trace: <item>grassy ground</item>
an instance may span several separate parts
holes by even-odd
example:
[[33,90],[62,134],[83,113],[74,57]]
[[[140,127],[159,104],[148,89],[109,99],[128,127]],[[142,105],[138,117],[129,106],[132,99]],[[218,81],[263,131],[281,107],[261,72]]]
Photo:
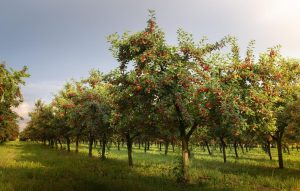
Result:
[[125,146],[120,152],[115,148],[111,148],[108,152],[108,160],[102,162],[98,157],[98,151],[94,150],[95,157],[91,158],[87,157],[87,148],[84,144],[80,146],[80,153],[68,153],[64,150],[49,149],[48,147],[33,143],[15,142],[10,142],[0,146],[0,190],[5,191],[18,190],[22,191],[31,190],[67,191],[72,190],[126,190],[130,191],[149,190],[241,190],[300,190],[300,153],[294,150],[290,155],[284,154],[286,169],[281,170],[276,169],[277,165],[276,156],[274,161],[269,161],[267,155],[259,149],[254,149],[245,154],[240,154],[240,159],[236,160],[233,156],[233,152],[228,151],[228,163],[223,164],[221,154],[217,151],[211,156],[199,149],[194,151],[194,156],[191,165],[191,171],[192,183],[185,188],[175,183],[174,169],[178,164],[178,159],[179,151],[170,152],[168,156],[164,155],[163,151],[159,152],[154,145],[146,155],[142,150],[134,149],[134,168],[127,168],[127,154]]

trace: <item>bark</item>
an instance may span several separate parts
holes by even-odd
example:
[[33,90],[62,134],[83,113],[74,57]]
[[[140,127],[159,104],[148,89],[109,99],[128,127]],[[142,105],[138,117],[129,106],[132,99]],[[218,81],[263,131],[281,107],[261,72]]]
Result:
[[179,124],[178,129],[179,127],[180,136],[182,143],[182,180],[180,180],[184,183],[188,183],[190,180],[189,173],[188,168],[189,170],[189,149],[188,145],[189,139],[193,132],[196,130],[197,126],[195,123],[189,131],[190,132],[186,132],[186,128],[187,126],[185,123],[183,115],[180,107],[179,104],[176,103],[176,97],[174,94],[174,100],[173,100],[177,115]]
[[212,155],[212,153],[211,153],[209,145],[207,141],[205,141],[205,144],[207,148],[209,155]]
[[132,152],[132,140],[129,134],[127,134],[126,137],[127,144],[128,156],[128,163],[129,167],[133,167]]
[[106,159],[105,152],[107,141],[106,135],[107,134],[103,133],[102,142],[102,148],[101,159],[104,160]]
[[279,168],[282,169],[284,168],[283,162],[282,147],[282,141],[280,137],[278,137],[276,141],[277,143],[278,158],[278,160]]
[[234,149],[236,158],[239,158],[237,150],[237,142],[235,140],[234,145]]
[[288,146],[286,144],[285,147],[287,151],[288,155],[290,155],[290,151]]
[[91,157],[92,157],[93,141],[94,140],[92,135],[91,134],[90,132],[89,139],[89,151],[88,156]]
[[60,145],[60,149],[62,150],[62,144],[59,138],[58,141]]
[[222,150],[224,163],[226,163],[227,159],[226,154],[226,144],[223,138],[222,137],[220,138]]
[[112,141],[109,142],[109,140],[108,142],[106,138],[106,146],[108,151],[110,151],[110,149],[112,145]]
[[165,155],[167,155],[168,151],[169,143],[168,139],[166,142],[165,140]]
[[78,153],[79,141],[79,137],[77,135],[75,143],[75,152]]
[[68,137],[66,137],[67,145],[67,151],[70,152],[70,138]]
[[183,137],[182,140],[182,166],[183,178],[185,182],[189,182],[189,175],[188,171],[189,165],[189,156],[188,141],[186,137]]
[[240,146],[242,150],[243,155],[244,153],[244,148],[242,144],[240,142]]
[[267,145],[265,146],[267,146],[267,150],[270,160],[272,160],[271,147],[271,145],[269,141],[267,141]]

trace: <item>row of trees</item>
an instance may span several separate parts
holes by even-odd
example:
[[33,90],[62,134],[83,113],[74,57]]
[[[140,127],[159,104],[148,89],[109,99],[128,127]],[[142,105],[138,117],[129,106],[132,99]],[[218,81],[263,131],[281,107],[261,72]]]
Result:
[[22,102],[22,96],[20,90],[20,85],[24,85],[23,78],[28,77],[27,70],[26,66],[21,71],[16,71],[12,69],[7,69],[4,63],[0,63],[0,143],[1,143],[7,140],[15,140],[18,136],[18,121],[19,117],[12,109],[16,107]]
[[51,104],[48,105],[39,100],[35,103],[35,109],[29,114],[31,118],[26,128],[21,135],[21,139],[41,140],[45,142],[49,140],[49,145],[53,147],[53,146],[58,144],[62,145],[61,141],[64,139],[67,145],[67,150],[70,151],[70,145],[72,141],[75,142],[76,147],[75,151],[78,152],[79,140],[87,140],[89,144],[89,156],[92,156],[93,142],[99,139],[104,144],[102,158],[105,159],[105,146],[112,130],[110,124],[111,107],[109,93],[110,84],[104,82],[103,75],[98,71],[92,70],[89,78],[76,82],[74,81],[66,84],[63,90],[62,90],[56,95]]
[[31,114],[31,120],[23,136],[35,140],[49,141],[50,145],[54,145],[64,139],[67,144],[68,152],[72,141],[76,142],[76,151],[78,151],[78,140],[85,140],[89,141],[89,155],[91,156],[93,140],[100,140],[102,144],[102,158],[105,159],[105,146],[110,139],[119,143],[124,139],[127,144],[129,166],[133,166],[132,155],[132,146],[134,142],[164,141],[167,149],[170,143],[180,145],[182,152],[182,181],[189,181],[188,170],[191,144],[203,144],[209,146],[213,143],[219,143],[222,150],[224,159],[226,163],[226,148],[229,144],[234,146],[237,158],[237,146],[253,146],[258,144],[262,145],[271,158],[270,145],[276,143],[278,151],[279,168],[283,168],[282,147],[289,144],[297,144],[299,140],[299,82],[300,68],[299,61],[282,57],[279,52],[279,47],[272,48],[255,59],[253,51],[253,42],[250,42],[244,58],[240,54],[236,39],[232,37],[226,37],[215,43],[209,43],[204,39],[197,43],[193,39],[191,35],[181,30],[178,31],[178,46],[167,45],[163,32],[157,25],[152,13],[145,30],[132,34],[125,33],[121,37],[115,33],[107,38],[111,44],[111,51],[120,64],[118,68],[108,74],[104,75],[97,71],[92,71],[88,79],[70,82],[56,95],[50,106],[37,101],[35,110]]

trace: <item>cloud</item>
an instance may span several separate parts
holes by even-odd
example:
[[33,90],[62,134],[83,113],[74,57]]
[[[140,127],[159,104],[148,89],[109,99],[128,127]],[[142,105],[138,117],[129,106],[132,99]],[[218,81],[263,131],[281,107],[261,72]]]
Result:
[[13,112],[14,111],[21,117],[23,118],[19,120],[19,124],[20,130],[21,131],[26,127],[26,123],[30,120],[28,113],[32,111],[33,107],[33,105],[32,105],[27,102],[24,102],[20,104],[17,108],[13,108]]
[[28,104],[32,106],[37,99],[41,99],[46,102],[49,103],[51,100],[54,94],[56,93],[63,87],[64,81],[48,80],[43,80],[43,81],[27,83],[23,88],[22,86],[22,90],[24,98],[24,100],[29,103]]
[[22,103],[16,108],[14,108],[14,110],[19,116],[23,118],[23,119],[19,121],[19,123],[20,131],[24,130],[28,121],[30,120],[30,117],[27,115],[33,110],[35,101],[38,99],[40,99],[47,103],[48,103],[52,100],[53,94],[58,92],[58,90],[62,88],[65,82],[61,81],[53,80],[43,80],[45,81],[33,82],[27,83],[26,86],[22,87],[23,96],[25,101]]
[[27,117],[29,112],[32,110],[32,106],[28,103],[26,102],[22,102],[24,103],[21,103],[18,107],[13,109],[20,117],[25,118]]

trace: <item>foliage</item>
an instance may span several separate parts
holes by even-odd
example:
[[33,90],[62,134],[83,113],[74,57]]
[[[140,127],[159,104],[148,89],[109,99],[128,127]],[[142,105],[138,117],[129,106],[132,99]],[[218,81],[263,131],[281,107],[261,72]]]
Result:
[[0,63],[0,142],[7,140],[5,139],[13,140],[17,138],[18,134],[18,117],[16,113],[11,109],[18,106],[23,100],[23,98],[20,90],[20,86],[25,84],[23,78],[29,77],[27,72],[27,68],[25,66],[22,70],[18,71],[11,69],[6,68],[5,64]]
[[[193,154],[193,145],[206,147],[212,157],[216,154],[217,145],[223,155],[223,161],[227,162],[228,148],[234,147],[235,153],[235,158],[241,158],[238,154],[240,147],[243,154],[253,148],[261,146],[268,154],[272,161],[271,147],[276,145],[279,168],[283,168],[283,150],[289,151],[290,146],[298,148],[299,140],[299,104],[300,64],[299,60],[284,58],[280,53],[279,45],[262,53],[255,60],[253,40],[249,43],[244,58],[240,53],[237,41],[234,37],[227,36],[215,43],[210,43],[204,39],[199,42],[195,42],[192,36],[182,30],[178,30],[178,45],[170,45],[166,42],[164,32],[158,27],[154,13],[150,11],[150,16],[145,29],[135,33],[113,34],[107,38],[111,45],[110,50],[119,63],[119,67],[105,75],[96,70],[92,70],[89,77],[80,81],[69,82],[55,97],[51,105],[47,105],[37,102],[36,108],[31,115],[31,120],[23,135],[33,140],[48,142],[51,147],[66,141],[68,152],[73,141],[78,152],[79,140],[88,142],[89,156],[92,156],[93,144],[101,143],[102,153],[102,158],[105,159],[105,149],[116,143],[120,150],[120,144],[126,142],[129,167],[133,167],[134,144],[144,145],[145,151],[150,150],[151,144],[156,143],[160,148],[163,142],[165,146],[165,155],[167,155],[169,143],[181,147],[181,155],[180,168],[177,174],[180,181],[187,184],[190,180],[190,159],[198,157]],[[211,151],[212,145],[216,148]]]

